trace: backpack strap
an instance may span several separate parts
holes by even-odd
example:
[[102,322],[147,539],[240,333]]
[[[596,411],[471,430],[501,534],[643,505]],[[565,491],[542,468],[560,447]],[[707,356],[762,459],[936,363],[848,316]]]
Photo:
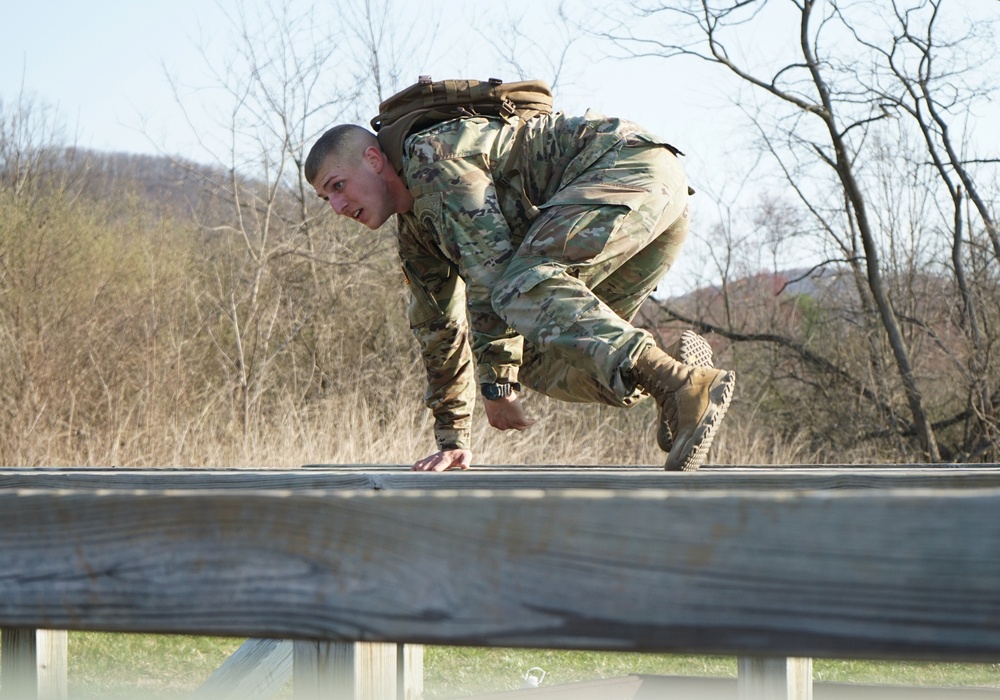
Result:
[[520,199],[525,210],[525,214],[529,222],[540,216],[540,210],[527,195],[524,185],[524,177],[522,171],[522,151],[527,130],[526,125],[529,120],[541,113],[537,110],[529,110],[519,115],[520,119],[516,128],[514,140],[509,153],[505,167],[496,182],[506,189],[512,190],[512,176],[520,175]]

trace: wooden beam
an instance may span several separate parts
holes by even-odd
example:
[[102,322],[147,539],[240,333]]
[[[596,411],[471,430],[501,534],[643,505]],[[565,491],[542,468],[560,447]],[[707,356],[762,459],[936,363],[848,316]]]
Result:
[[73,469],[0,469],[0,489],[37,488],[64,489],[235,489],[439,490],[443,489],[474,490],[485,489],[508,490],[523,488],[562,489],[576,488],[633,491],[638,489],[703,490],[806,490],[917,488],[951,489],[964,488],[1000,488],[1000,467],[915,468],[910,470],[883,467],[823,468],[786,467],[770,469],[704,469],[694,473],[669,473],[657,468],[609,468],[599,467],[571,469],[546,467],[524,468],[480,468],[469,471],[440,474],[415,473],[401,467],[279,470]]
[[37,627],[312,639],[758,655],[991,660],[1000,653],[1000,489],[934,491],[916,489],[821,492],[530,491],[354,492],[267,491],[0,491],[0,627]]
[[5,626],[0,633],[0,656],[2,660],[0,667],[0,700],[65,700],[68,696],[67,673],[67,632],[63,630],[40,630]]

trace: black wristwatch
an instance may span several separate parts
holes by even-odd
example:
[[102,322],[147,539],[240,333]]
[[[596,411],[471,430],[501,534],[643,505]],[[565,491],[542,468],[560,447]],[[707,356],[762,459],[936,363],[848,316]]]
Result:
[[484,383],[480,385],[482,396],[487,400],[497,400],[501,398],[508,397],[514,391],[520,391],[521,385],[516,382],[496,382],[492,383]]

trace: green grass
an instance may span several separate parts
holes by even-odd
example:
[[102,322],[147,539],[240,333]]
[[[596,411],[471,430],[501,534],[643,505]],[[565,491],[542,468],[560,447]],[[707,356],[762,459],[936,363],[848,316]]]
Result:
[[140,697],[154,699],[179,697],[197,687],[246,640],[238,639],[171,635],[121,634],[71,632],[68,636],[68,681],[70,698],[129,698]]
[[427,647],[425,651],[425,698],[430,699],[516,689],[520,687],[525,673],[534,666],[545,670],[544,684],[551,685],[643,673],[651,674],[715,676],[736,676],[736,659],[729,657],[695,656],[625,653],[561,651],[541,649],[490,649],[443,647]]
[[[425,653],[425,697],[430,700],[519,688],[525,671],[535,666],[545,670],[545,685],[624,676],[633,673],[735,677],[738,668],[734,657],[562,651],[531,649],[487,649],[456,647],[427,647]],[[178,699],[197,687],[242,643],[241,639],[186,636],[69,633],[69,674],[70,700],[141,697],[151,700]],[[956,664],[816,659],[814,663],[814,678],[819,681],[909,685],[1000,687],[1000,664]],[[292,697],[288,686],[280,697]]]
[[862,683],[893,685],[966,686],[1000,688],[1000,663],[990,663],[974,664],[968,663],[900,662],[854,660],[830,660],[816,659],[813,663],[813,676],[816,681]]

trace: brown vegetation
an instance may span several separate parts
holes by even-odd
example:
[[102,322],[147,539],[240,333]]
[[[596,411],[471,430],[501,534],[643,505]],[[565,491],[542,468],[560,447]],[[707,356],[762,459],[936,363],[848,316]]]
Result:
[[[405,319],[406,293],[389,233],[375,234],[330,216],[309,217],[315,247],[307,254],[299,223],[278,204],[270,253],[260,254],[260,235],[245,235],[238,221],[260,221],[259,201],[250,196],[239,212],[217,173],[162,159],[146,161],[137,170],[129,157],[76,152],[70,165],[64,152],[53,150],[43,161],[66,176],[39,178],[18,194],[5,187],[0,194],[0,330],[3,334],[0,400],[6,428],[0,436],[0,462],[7,465],[146,466],[294,466],[304,463],[407,463],[431,448],[430,419],[422,405],[423,373]],[[528,408],[541,424],[525,434],[500,434],[477,421],[474,452],[481,463],[658,464],[663,458],[654,448],[652,407],[642,405],[630,411],[564,404],[529,395]],[[823,457],[799,429],[783,430],[773,419],[760,431],[762,407],[744,399],[748,414],[735,413],[719,442],[716,460],[745,463],[811,461]],[[716,348],[754,384],[749,366],[728,344]],[[260,184],[241,184],[247,193]]]
[[[984,67],[995,59],[995,22],[947,15],[940,0],[896,0],[886,3],[815,0],[778,4],[752,0],[727,8],[702,0],[689,0],[653,8],[635,2],[606,37],[634,55],[706,61],[738,88],[734,101],[748,117],[746,133],[756,159],[747,177],[763,183],[748,213],[718,225],[714,255],[722,282],[713,293],[664,307],[669,315],[733,340],[734,364],[749,363],[742,390],[777,426],[805,426],[815,448],[840,452],[860,446],[907,461],[996,461],[1000,424],[1000,371],[993,350],[997,336],[1000,242],[995,213],[997,158],[977,137],[975,112],[989,103],[999,87]],[[839,281],[838,297],[768,290],[775,280],[748,279],[736,269],[757,273],[768,253],[774,261],[805,248],[821,260],[814,268]],[[747,53],[755,32],[780,24],[797,31],[770,55]],[[670,32],[655,31],[669,22]]]
[[[75,152],[70,166],[65,151],[51,150],[40,160],[30,185],[17,192],[6,186],[0,192],[0,362],[0,404],[5,428],[0,435],[0,463],[7,465],[146,466],[296,466],[303,463],[408,463],[432,447],[430,418],[421,404],[423,372],[405,318],[406,292],[389,232],[374,234],[354,224],[322,215],[319,201],[308,206],[314,248],[308,252],[292,196],[275,197],[267,247],[259,227],[268,212],[257,196],[261,183],[241,182],[238,208],[223,174],[160,159],[137,164],[131,157]],[[476,433],[477,460],[494,463],[655,463],[661,458],[654,452],[649,409],[623,412],[556,405],[535,397],[529,404],[542,423],[528,435],[500,435],[479,422]],[[65,177],[40,177],[64,170]]]

